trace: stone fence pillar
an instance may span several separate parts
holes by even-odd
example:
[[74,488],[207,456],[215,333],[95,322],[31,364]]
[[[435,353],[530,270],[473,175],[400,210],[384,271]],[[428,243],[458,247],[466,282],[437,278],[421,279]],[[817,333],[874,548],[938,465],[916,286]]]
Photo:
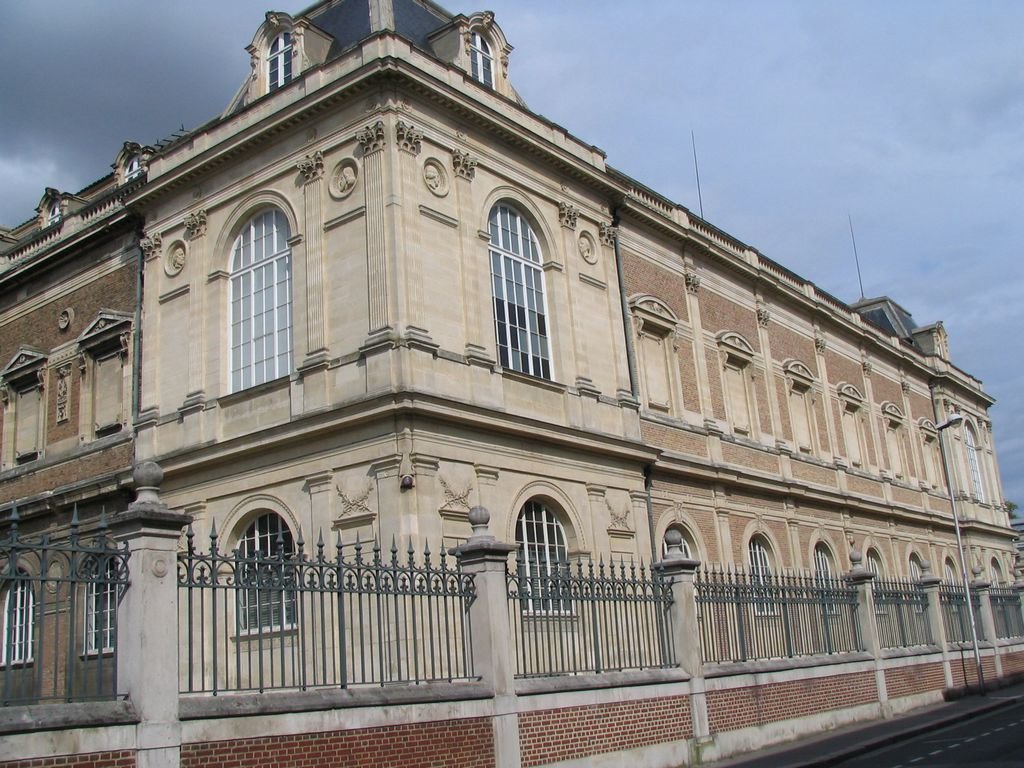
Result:
[[862,553],[857,549],[852,549],[850,553],[851,569],[844,577],[857,591],[856,619],[864,649],[874,658],[874,665],[876,689],[883,716],[888,717],[892,713],[888,702],[887,684],[884,667],[882,663],[882,648],[878,630],[874,600],[873,581],[876,575],[862,566]]
[[671,528],[665,533],[666,555],[662,561],[653,565],[652,569],[671,582],[673,602],[670,613],[670,622],[676,663],[690,676],[691,695],[690,699],[694,740],[698,744],[710,737],[701,644],[700,626],[696,597],[695,575],[701,561],[685,557],[682,550],[682,536],[679,531]]
[[[999,680],[1002,676],[1002,661],[1000,657],[990,591],[991,583],[980,578],[981,568],[975,568],[974,573],[975,578],[970,585],[971,591],[978,595],[980,626],[976,627],[979,643],[986,642],[992,649],[995,680]],[[984,690],[983,669],[979,669],[978,673],[982,678],[979,682]],[[969,609],[973,612],[973,603],[969,601]],[[980,660],[980,648],[978,657]]]
[[181,736],[178,714],[179,681],[178,677],[177,584],[177,549],[181,532],[190,519],[188,515],[172,511],[159,499],[158,487],[164,477],[161,468],[155,462],[144,462],[135,467],[134,478],[138,496],[125,511],[112,517],[109,525],[114,536],[128,544],[129,585],[119,606],[117,628],[118,668],[118,694],[127,697],[140,719],[136,736],[137,768],[176,768],[179,763]]
[[521,763],[518,722],[518,705],[514,688],[515,660],[511,640],[512,629],[509,621],[506,570],[508,556],[517,546],[497,541],[488,528],[490,514],[485,508],[477,506],[468,512],[473,533],[467,541],[451,551],[458,559],[463,572],[473,576],[476,594],[469,607],[472,646],[475,669],[484,683],[491,685],[494,691],[494,743],[496,768],[519,768]]
[[927,600],[927,617],[933,642],[937,645],[941,652],[944,676],[944,684],[946,688],[952,688],[953,683],[951,663],[943,617],[943,613],[939,588],[941,583],[941,579],[933,575],[928,561],[923,561],[922,566],[922,573],[918,581],[919,585]]

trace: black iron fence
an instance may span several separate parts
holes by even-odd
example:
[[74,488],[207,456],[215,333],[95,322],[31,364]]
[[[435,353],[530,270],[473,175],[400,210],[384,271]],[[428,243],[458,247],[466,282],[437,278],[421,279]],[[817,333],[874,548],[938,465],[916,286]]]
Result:
[[836,653],[863,650],[859,627],[856,619],[857,589],[841,579],[804,575],[775,575],[751,574],[738,570],[711,569],[700,572],[695,581],[702,656],[705,662],[741,661]]
[[181,691],[185,693],[338,687],[462,680],[474,678],[468,606],[474,595],[474,583],[442,550],[435,562],[428,546],[419,556],[411,547],[401,555],[394,542],[386,555],[376,543],[368,555],[358,540],[346,554],[339,535],[334,547],[326,548],[321,536],[312,555],[304,551],[301,538],[293,554],[279,546],[274,553],[219,552],[214,529],[207,553],[197,553],[191,528],[187,534],[187,546],[178,561]]
[[[944,583],[939,586],[940,603],[942,610],[943,622],[947,641],[951,643],[972,643],[971,622],[971,617],[968,611],[964,587],[957,584]],[[980,619],[980,601],[976,592],[971,591],[971,607],[973,611],[976,633],[979,640],[985,640],[983,625]]]
[[996,637],[1002,639],[1024,637],[1024,615],[1022,611],[1020,593],[1014,587],[992,587],[989,591]]
[[517,678],[670,667],[675,665],[669,611],[672,604],[671,583],[642,566],[621,562],[607,566],[602,562],[557,563],[548,568],[530,567],[522,560],[521,550],[514,569],[506,572],[508,603]]
[[0,622],[0,696],[4,705],[115,699],[117,692],[117,649],[118,607],[128,583],[128,548],[117,544],[109,535],[104,519],[91,530],[83,531],[76,510],[67,531],[29,536],[20,534],[18,511],[13,509],[6,535],[0,539],[0,597],[3,612]]
[[933,644],[933,640],[927,612],[927,596],[917,583],[897,580],[874,580],[872,585],[876,624],[881,648],[904,648]]

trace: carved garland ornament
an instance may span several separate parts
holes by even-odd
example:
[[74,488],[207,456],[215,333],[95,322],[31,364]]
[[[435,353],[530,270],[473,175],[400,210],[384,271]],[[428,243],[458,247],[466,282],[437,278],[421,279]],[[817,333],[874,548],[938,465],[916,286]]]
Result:
[[467,485],[465,489],[460,491],[455,491],[443,477],[439,475],[439,480],[443,490],[444,496],[443,506],[446,508],[463,508],[467,510],[470,508],[469,497],[473,487],[471,483]]
[[69,393],[69,382],[72,368],[70,362],[58,367],[56,372],[57,376],[56,417],[57,423],[62,423],[69,420],[69,411],[68,407]]
[[627,508],[618,513],[606,497],[605,502],[609,512],[611,527],[620,530],[632,530],[629,524],[629,509]]
[[349,496],[345,494],[340,485],[336,485],[336,491],[342,503],[342,509],[340,517],[346,517],[356,513],[371,515],[373,514],[368,501],[373,489],[373,482],[368,480],[366,488],[360,495]]

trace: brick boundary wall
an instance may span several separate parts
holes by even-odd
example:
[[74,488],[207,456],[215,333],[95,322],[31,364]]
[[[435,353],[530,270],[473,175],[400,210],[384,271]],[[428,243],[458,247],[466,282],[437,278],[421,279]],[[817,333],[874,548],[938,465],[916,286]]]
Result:
[[[977,670],[973,651],[965,648],[962,653],[958,650],[950,655],[949,659],[952,676],[952,685],[953,689],[977,684]],[[997,679],[994,657],[990,656],[982,656],[982,669],[984,677],[988,683]],[[1004,667],[1004,676],[1006,671]]]
[[523,712],[518,715],[522,766],[533,766],[674,741],[692,737],[692,722],[689,698],[684,695],[650,699]]
[[711,734],[789,719],[813,715],[825,711],[846,708],[878,702],[877,690],[873,671],[867,671],[834,676],[815,678],[720,690],[709,690],[706,696]]
[[1024,652],[1016,652],[1002,656],[1001,661],[1004,677],[1016,674],[1024,673]]
[[889,668],[885,669],[885,682],[889,698],[897,698],[934,691],[942,691],[945,687],[945,679],[942,661],[930,663]]
[[136,768],[137,763],[135,750],[122,750],[80,754],[74,754],[12,761],[0,762],[0,768]]
[[350,730],[301,734],[285,734],[243,739],[182,744],[180,768],[211,768],[223,766],[243,768],[331,768],[342,765],[348,768],[442,768],[455,765],[467,768],[491,768],[495,765],[492,721],[490,717],[458,719]]

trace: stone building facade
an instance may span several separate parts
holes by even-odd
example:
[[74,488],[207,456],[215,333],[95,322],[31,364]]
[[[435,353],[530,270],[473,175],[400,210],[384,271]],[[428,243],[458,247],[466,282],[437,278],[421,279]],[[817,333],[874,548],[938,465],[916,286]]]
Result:
[[[610,167],[601,151],[530,111],[512,87],[512,49],[490,13],[451,16],[431,4],[395,1],[318,4],[302,16],[269,13],[249,47],[253,73],[224,115],[153,157],[147,183],[129,201],[145,224],[141,331],[146,341],[136,428],[138,456],[165,467],[167,503],[193,515],[198,531],[216,525],[226,546],[259,539],[258,521],[307,540],[338,531],[344,540],[410,538],[452,545],[467,537],[470,506],[490,508],[496,533],[508,542],[544,538],[545,557],[656,559],[667,528],[681,529],[689,552],[701,561],[759,568],[844,571],[851,541],[881,574],[904,577],[928,562],[959,573],[937,428],[953,412],[965,416],[962,428],[945,431],[972,565],[1004,584],[1012,573],[1012,549],[988,415],[992,402],[979,381],[951,364],[943,326],[905,327],[910,315],[889,300],[853,309],[731,236]],[[887,308],[905,321],[898,329],[881,321]]]

